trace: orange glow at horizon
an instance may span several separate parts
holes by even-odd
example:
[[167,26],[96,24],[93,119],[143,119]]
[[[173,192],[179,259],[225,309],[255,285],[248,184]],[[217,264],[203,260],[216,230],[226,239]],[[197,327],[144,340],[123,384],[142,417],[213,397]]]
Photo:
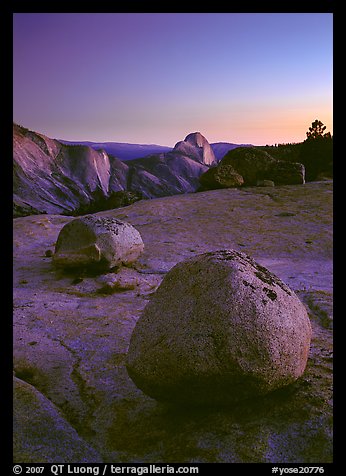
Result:
[[303,142],[306,138],[306,133],[313,122],[317,119],[321,121],[326,127],[326,132],[330,132],[333,136],[333,118],[329,107],[324,110],[322,108],[320,112],[307,110],[301,111],[294,110],[281,112],[281,113],[270,111],[256,115],[251,115],[246,119],[244,116],[241,121],[235,121],[223,122],[222,127],[218,126],[216,121],[209,124],[205,124],[205,131],[209,142],[217,142],[252,143],[255,145],[273,145],[276,143],[290,143]]

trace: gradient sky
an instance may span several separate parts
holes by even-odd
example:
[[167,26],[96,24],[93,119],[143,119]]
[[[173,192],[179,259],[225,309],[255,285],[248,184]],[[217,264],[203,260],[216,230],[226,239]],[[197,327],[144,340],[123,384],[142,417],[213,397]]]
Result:
[[73,140],[108,141],[167,145],[172,146],[191,132],[199,131],[211,142],[221,141],[261,145],[305,141],[307,129],[315,119],[320,119],[332,133],[332,49],[333,17],[331,13],[140,13],[93,13],[59,14],[15,13],[14,18],[14,49],[13,120],[21,125],[54,138]]

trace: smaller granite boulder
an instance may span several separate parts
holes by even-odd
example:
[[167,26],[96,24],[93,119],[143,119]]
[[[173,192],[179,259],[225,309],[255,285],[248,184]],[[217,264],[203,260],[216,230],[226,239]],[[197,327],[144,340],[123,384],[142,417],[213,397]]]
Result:
[[238,187],[243,185],[244,181],[243,177],[230,165],[222,165],[215,167],[211,168],[199,177],[199,180],[201,184],[203,189],[214,189],[225,188]]
[[221,250],[200,255],[177,264],[167,274],[137,322],[131,337],[127,360],[127,370],[134,383],[145,393],[158,400],[189,404],[234,404],[244,399],[263,395],[293,382],[303,374],[307,361],[311,337],[311,326],[305,307],[294,293],[278,278],[247,255],[234,250]]
[[94,267],[102,269],[108,269],[125,264],[130,264],[137,260],[144,248],[143,242],[139,232],[130,224],[114,218],[87,215],[73,220],[64,226],[59,234],[53,257],[53,262],[56,266],[67,267]]

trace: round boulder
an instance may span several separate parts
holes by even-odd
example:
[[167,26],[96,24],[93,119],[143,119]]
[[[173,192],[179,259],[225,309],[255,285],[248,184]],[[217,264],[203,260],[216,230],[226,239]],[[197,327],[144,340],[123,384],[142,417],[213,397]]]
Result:
[[96,267],[102,269],[109,269],[122,264],[129,264],[135,261],[143,251],[144,245],[139,232],[130,224],[114,218],[87,215],[73,220],[64,226],[60,232],[56,243],[55,252],[53,256],[53,262],[56,266],[69,267]]
[[245,254],[234,250],[222,250],[203,254],[177,264],[167,274],[138,321],[132,334],[126,364],[129,375],[137,386],[145,393],[158,400],[180,403],[215,404],[230,404],[258,395],[262,395],[293,382],[303,374],[307,361],[311,336],[311,325],[305,308],[293,291],[277,277]]

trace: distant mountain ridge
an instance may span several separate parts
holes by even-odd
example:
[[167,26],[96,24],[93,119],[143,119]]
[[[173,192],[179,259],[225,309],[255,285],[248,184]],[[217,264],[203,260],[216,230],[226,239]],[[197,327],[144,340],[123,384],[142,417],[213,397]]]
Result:
[[[222,142],[211,144],[199,131],[188,134],[185,139],[177,142],[173,149],[164,146],[114,143],[71,143],[67,141],[59,141],[17,125],[13,123],[13,208],[14,216],[47,213],[71,215],[81,215],[126,206],[137,200],[189,193],[211,188],[261,185],[265,180],[278,185],[301,183],[305,183],[305,170],[303,164],[275,159],[269,153],[249,144],[238,144]],[[137,155],[142,155],[151,150],[155,151],[141,157],[124,160],[106,151],[107,145],[114,148]]]
[[163,146],[155,144],[137,144],[114,142],[102,142],[80,141],[69,141],[58,139],[59,142],[66,145],[83,145],[88,146],[96,150],[105,150],[108,154],[118,158],[124,161],[143,157],[149,155],[168,152],[172,150],[172,148],[167,146]]
[[76,215],[128,205],[132,201],[144,198],[152,198],[198,191],[200,184],[198,178],[212,166],[217,164],[217,159],[207,139],[198,132],[190,133],[184,140],[177,143],[174,148],[164,152],[149,154],[144,157],[123,161],[102,149],[97,150],[87,145],[64,143],[20,126],[13,124],[13,198],[14,216],[46,213]]
[[[171,147],[154,144],[138,144],[115,142],[103,142],[81,141],[68,141],[60,139],[56,139],[61,143],[67,145],[81,145],[88,146],[96,150],[105,150],[109,154],[123,161],[146,157],[150,155],[170,152],[174,149]],[[218,142],[216,143],[209,143],[212,149],[217,160],[217,161],[221,160],[226,153],[231,150],[238,147],[252,147],[252,144],[238,144],[226,142]]]

